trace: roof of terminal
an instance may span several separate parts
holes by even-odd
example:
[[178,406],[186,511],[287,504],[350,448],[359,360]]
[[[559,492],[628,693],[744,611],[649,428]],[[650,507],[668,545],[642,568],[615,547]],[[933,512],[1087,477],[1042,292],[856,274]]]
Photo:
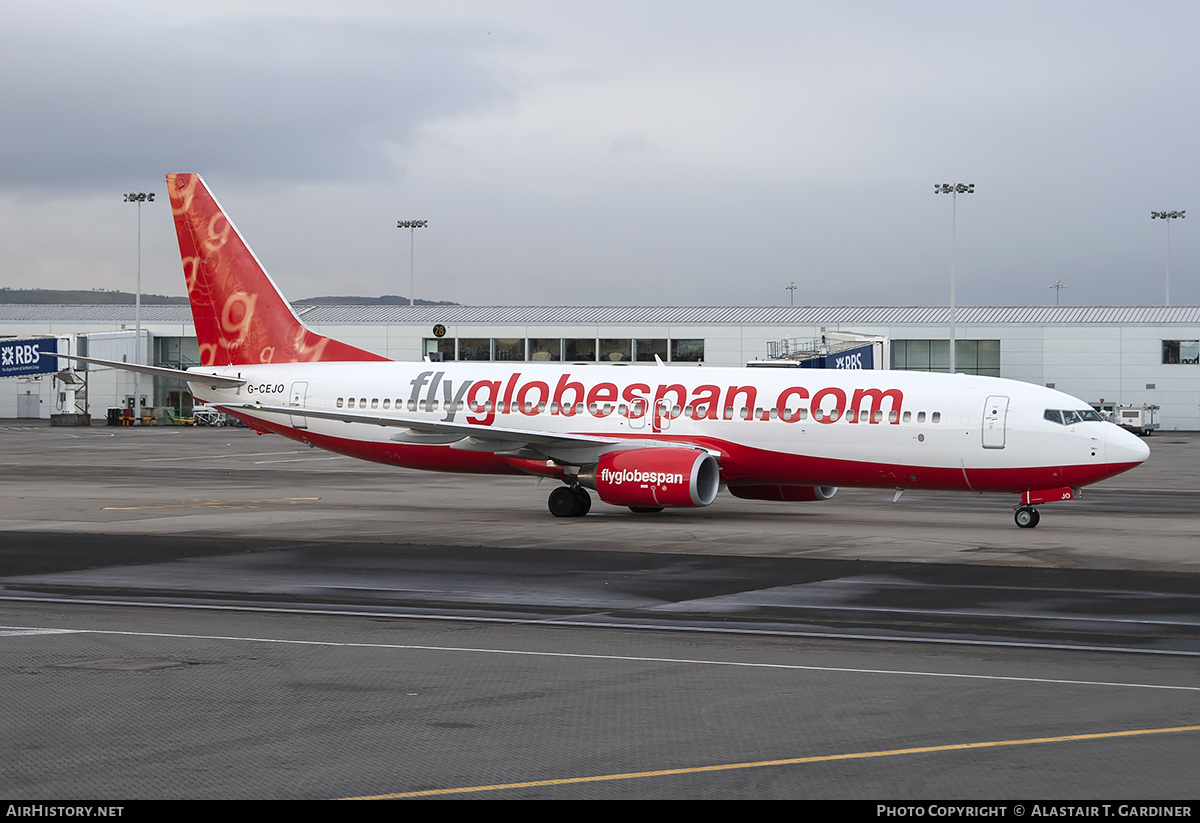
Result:
[[[458,324],[642,324],[820,325],[841,324],[864,325],[921,325],[949,323],[949,307],[791,306],[752,307],[642,306],[334,306],[299,307],[297,311],[307,323]],[[956,323],[967,325],[1018,324],[1048,325],[1099,324],[1200,324],[1200,306],[1058,306],[966,307],[957,308]],[[0,304],[0,322],[134,323],[134,306],[108,305],[40,305]],[[192,323],[190,307],[154,305],[140,308],[143,323]]]

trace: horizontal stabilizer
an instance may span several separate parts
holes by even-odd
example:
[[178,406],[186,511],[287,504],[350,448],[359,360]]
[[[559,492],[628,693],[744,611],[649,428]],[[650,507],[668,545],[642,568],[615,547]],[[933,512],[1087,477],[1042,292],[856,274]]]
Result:
[[194,383],[201,383],[215,387],[231,388],[244,385],[249,381],[240,378],[194,371],[187,371],[169,368],[135,364],[121,361],[113,361],[76,355],[56,354],[57,357],[158,377],[178,380]]

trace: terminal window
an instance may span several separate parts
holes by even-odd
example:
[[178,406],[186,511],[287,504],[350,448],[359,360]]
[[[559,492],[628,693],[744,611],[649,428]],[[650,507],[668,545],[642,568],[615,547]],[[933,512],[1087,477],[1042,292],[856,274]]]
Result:
[[1200,363],[1200,341],[1172,340],[1163,340],[1162,345],[1162,364],[1195,364]]
[[[893,340],[891,344],[892,360],[892,369],[916,371],[949,372],[949,340]],[[1000,340],[955,340],[955,368],[959,373],[1000,377]]]
[[439,355],[442,361],[481,361],[606,362],[630,362],[635,359],[641,362],[653,362],[656,355],[665,362],[703,362],[705,341],[701,339],[655,339],[537,338],[443,338],[423,338],[423,355]]

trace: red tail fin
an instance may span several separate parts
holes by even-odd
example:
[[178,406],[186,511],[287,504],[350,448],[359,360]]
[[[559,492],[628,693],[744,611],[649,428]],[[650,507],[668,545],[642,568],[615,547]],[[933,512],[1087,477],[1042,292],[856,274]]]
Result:
[[167,174],[167,184],[203,366],[319,361],[376,361],[388,359],[309,331],[301,322],[197,174]]

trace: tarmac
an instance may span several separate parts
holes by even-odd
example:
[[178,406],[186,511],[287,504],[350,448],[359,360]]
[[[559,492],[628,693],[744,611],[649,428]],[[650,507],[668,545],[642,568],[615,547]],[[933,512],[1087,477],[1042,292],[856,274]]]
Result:
[[1077,501],[1045,506],[1038,529],[1017,529],[1010,499],[972,495],[842,489],[831,501],[788,504],[718,498],[713,507],[642,516],[597,502],[585,518],[556,519],[545,508],[550,485],[527,479],[428,474],[363,463],[239,429],[69,429],[0,420],[0,732],[0,796],[16,799],[443,797],[572,798],[1195,799],[1200,735],[1199,435],[1158,433],[1145,466],[1090,489]]

